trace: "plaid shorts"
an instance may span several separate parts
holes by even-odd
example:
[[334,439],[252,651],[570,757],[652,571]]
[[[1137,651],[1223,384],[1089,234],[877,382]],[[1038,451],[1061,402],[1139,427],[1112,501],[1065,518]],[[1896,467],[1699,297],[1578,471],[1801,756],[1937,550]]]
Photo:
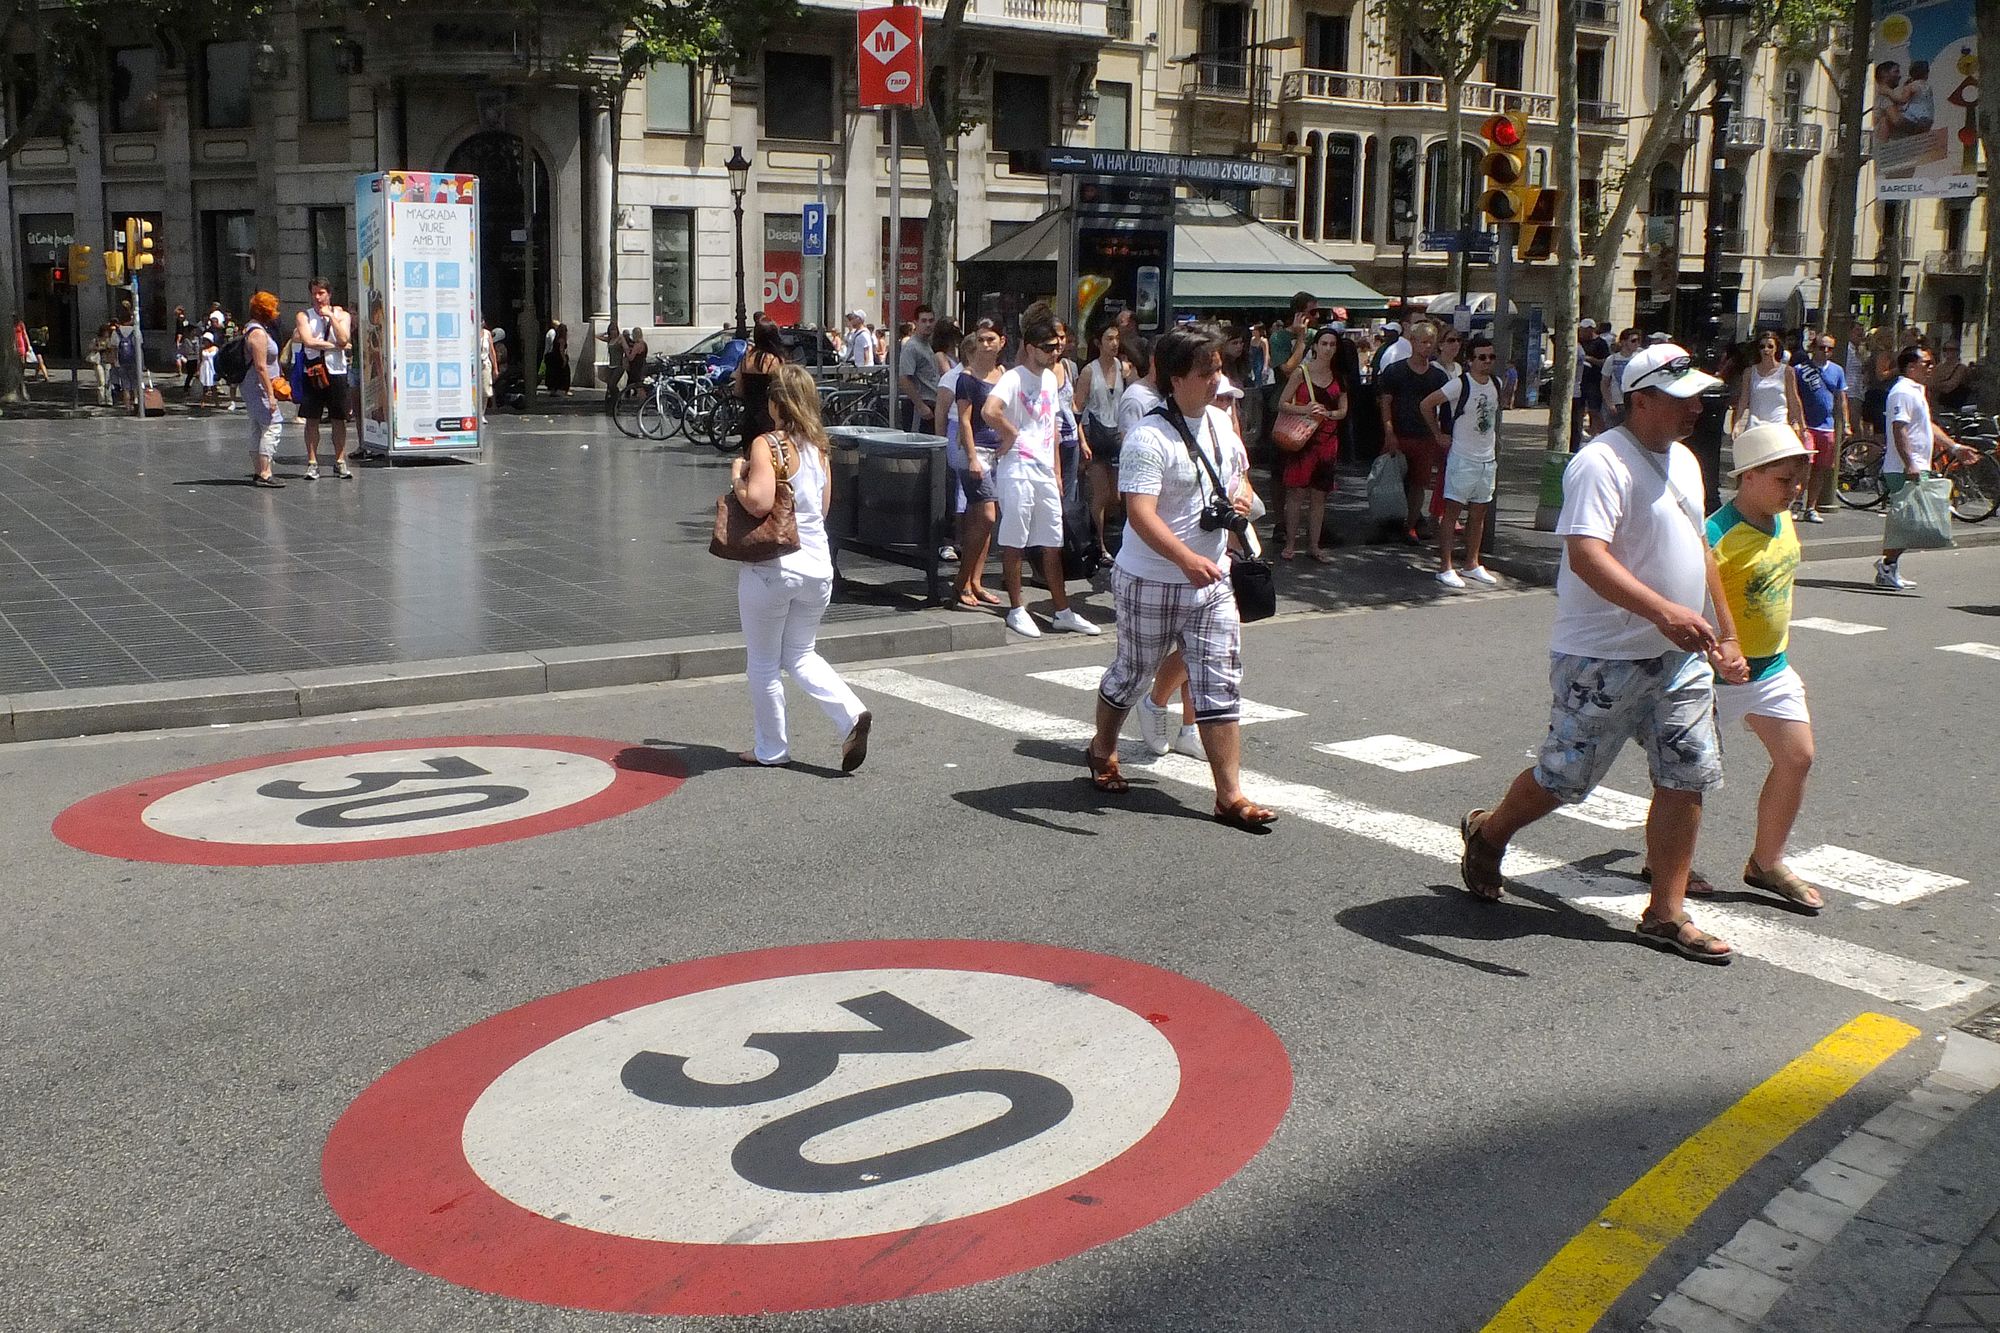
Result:
[[1703,655],[1676,651],[1652,659],[1620,660],[1551,653],[1551,683],[1554,696],[1549,730],[1532,773],[1537,783],[1566,805],[1582,801],[1600,783],[1628,739],[1637,739],[1647,753],[1652,783],[1660,789],[1705,792],[1722,786],[1721,752],[1715,721],[1715,682],[1712,669]]
[[1183,650],[1189,673],[1188,690],[1198,723],[1236,722],[1240,719],[1241,627],[1231,584],[1226,578],[1201,589],[1186,583],[1147,580],[1114,568],[1113,585],[1118,636],[1116,658],[1101,680],[1100,693],[1107,703],[1123,711],[1131,708],[1151,685],[1159,664],[1178,646]]

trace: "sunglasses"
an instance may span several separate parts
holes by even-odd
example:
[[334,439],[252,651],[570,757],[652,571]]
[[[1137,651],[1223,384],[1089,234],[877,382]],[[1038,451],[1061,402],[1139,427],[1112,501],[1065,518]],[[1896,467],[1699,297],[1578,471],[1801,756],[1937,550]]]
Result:
[[1473,360],[1478,361],[1490,361],[1496,359],[1495,354],[1491,352],[1478,352],[1473,354]]
[[1667,382],[1677,381],[1692,371],[1694,365],[1692,356],[1681,356],[1647,372],[1631,383],[1625,386],[1626,392],[1646,386],[1647,381],[1657,378]]
[[1041,351],[1052,353],[1058,351],[1062,345],[1060,339],[1032,344]]

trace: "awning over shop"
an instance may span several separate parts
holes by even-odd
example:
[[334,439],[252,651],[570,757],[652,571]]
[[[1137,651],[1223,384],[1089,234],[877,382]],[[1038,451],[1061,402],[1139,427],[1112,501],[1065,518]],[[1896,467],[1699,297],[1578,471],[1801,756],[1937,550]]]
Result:
[[1820,314],[1820,280],[1798,274],[1765,279],[1758,287],[1754,326],[1756,330],[1789,330],[1802,327],[1817,327]]

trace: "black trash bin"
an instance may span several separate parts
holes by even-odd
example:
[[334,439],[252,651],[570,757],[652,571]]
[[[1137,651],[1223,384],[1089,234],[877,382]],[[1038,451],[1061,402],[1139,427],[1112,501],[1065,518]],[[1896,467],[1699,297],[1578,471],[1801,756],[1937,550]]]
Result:
[[838,548],[925,570],[929,597],[940,604],[946,598],[940,548],[949,542],[952,520],[946,439],[934,435],[871,427],[832,427],[827,431],[834,448],[835,521],[828,526]]

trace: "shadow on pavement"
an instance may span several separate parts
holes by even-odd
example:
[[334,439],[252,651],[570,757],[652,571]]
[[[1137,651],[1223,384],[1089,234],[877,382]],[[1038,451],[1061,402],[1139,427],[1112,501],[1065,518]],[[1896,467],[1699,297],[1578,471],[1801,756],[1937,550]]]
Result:
[[1528,971],[1455,953],[1430,940],[1453,939],[1486,943],[1550,937],[1597,943],[1641,944],[1635,933],[1620,930],[1594,914],[1578,910],[1556,895],[1509,880],[1506,899],[1494,904],[1477,900],[1459,884],[1431,884],[1429,896],[1417,894],[1365,903],[1336,913],[1334,920],[1344,928],[1375,942],[1418,957],[1453,963],[1495,976],[1528,978]]
[[[718,771],[752,768],[740,760],[736,751],[713,745],[680,742],[666,739],[647,738],[644,746],[653,748],[632,747],[620,752],[615,763],[618,768],[690,779]],[[806,763],[795,758],[785,764],[764,766],[774,770],[791,771],[819,778],[839,778],[848,776],[836,768]]]

